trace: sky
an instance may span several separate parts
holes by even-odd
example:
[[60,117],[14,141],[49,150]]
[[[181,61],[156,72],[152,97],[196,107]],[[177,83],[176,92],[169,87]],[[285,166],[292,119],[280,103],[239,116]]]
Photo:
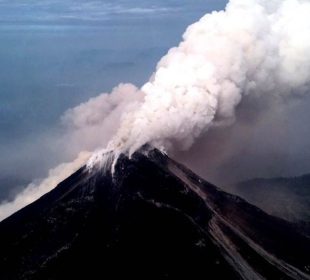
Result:
[[187,26],[209,11],[224,9],[226,1],[216,0],[172,1],[148,1],[144,0],[126,1],[88,1],[68,0],[64,1],[28,0],[0,0],[0,152],[0,200],[12,197],[22,188],[35,179],[45,177],[49,169],[55,166],[64,160],[71,160],[75,156],[58,149],[57,137],[62,132],[61,117],[66,110],[77,105],[102,92],[108,92],[120,82],[130,82],[140,86],[147,80],[154,70],[157,62],[172,46],[177,45]]

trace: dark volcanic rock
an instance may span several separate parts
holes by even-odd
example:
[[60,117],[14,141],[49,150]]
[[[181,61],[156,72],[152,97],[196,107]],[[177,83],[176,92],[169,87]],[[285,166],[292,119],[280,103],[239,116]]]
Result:
[[309,279],[309,259],[310,245],[309,240],[295,232],[292,224],[268,215],[238,197],[225,193],[201,179],[184,167],[176,163],[155,149],[147,154],[141,152],[135,153],[131,159],[122,156],[116,165],[114,175],[106,171],[88,172],[84,167],[61,183],[55,189],[38,200],[0,223],[0,279],[108,279],[120,277],[146,279],[239,279]]

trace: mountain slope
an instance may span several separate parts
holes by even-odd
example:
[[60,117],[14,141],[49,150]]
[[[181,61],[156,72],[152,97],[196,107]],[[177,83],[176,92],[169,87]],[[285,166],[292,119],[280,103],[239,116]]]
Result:
[[114,175],[106,171],[89,172],[82,168],[40,199],[0,223],[0,279],[98,279],[108,279],[118,277],[145,279],[172,279],[179,277],[195,279],[206,278],[231,279],[309,279],[309,260],[310,244],[309,240],[295,232],[291,224],[268,215],[237,197],[223,192],[156,150],[146,153],[141,151],[134,154],[131,160],[122,155],[116,165]]
[[238,195],[244,198],[251,203],[259,207],[270,214],[287,220],[296,223],[297,225],[302,231],[310,236],[310,173],[302,176],[289,178],[271,178],[267,179],[259,178],[246,181],[235,184],[232,191]]
[[310,173],[302,176],[289,178],[268,178],[270,179],[259,178],[241,182],[234,185],[232,189],[233,192],[270,214],[295,223],[297,228],[304,234],[310,237]]

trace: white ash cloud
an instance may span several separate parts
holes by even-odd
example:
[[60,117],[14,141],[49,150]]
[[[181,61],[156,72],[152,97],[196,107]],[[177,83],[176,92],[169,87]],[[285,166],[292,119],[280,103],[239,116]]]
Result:
[[70,149],[77,153],[82,150],[93,151],[106,145],[110,141],[112,136],[116,133],[123,115],[127,112],[136,110],[143,99],[143,93],[135,86],[131,84],[121,84],[113,89],[111,93],[103,93],[76,107],[67,111],[62,118],[62,122],[66,129],[66,135],[64,138],[66,142],[70,143]]
[[179,46],[171,49],[158,63],[156,71],[148,82],[141,88],[145,96],[138,109],[125,113],[117,133],[109,143],[106,150],[113,150],[117,153],[124,152],[131,154],[146,143],[167,151],[172,147],[182,150],[186,150],[204,133],[211,127],[230,124],[234,122],[236,109],[245,96],[250,95],[259,97],[270,96],[275,99],[300,96],[309,92],[310,72],[310,3],[306,1],[290,0],[281,1],[275,0],[271,1],[255,0],[250,1],[238,0],[231,0],[224,11],[216,12],[206,15],[187,29]]
[[[117,156],[121,152],[131,154],[142,146],[147,143],[166,151],[179,150],[187,150],[211,128],[227,127],[235,122],[238,109],[248,97],[259,99],[287,100],[308,94],[310,85],[310,1],[294,0],[231,0],[224,11],[207,14],[187,29],[179,46],[173,48],[160,60],[152,77],[141,89],[129,84],[120,85],[109,95],[103,94],[67,112],[62,119],[67,129],[63,139],[67,144],[68,149],[74,152],[83,151],[93,151],[104,148],[101,152],[95,154],[89,162],[90,167],[99,159],[106,159],[105,152],[113,150]],[[30,202],[27,198],[27,193],[21,193],[16,199],[26,202],[0,206],[1,217],[11,213]],[[39,194],[31,196],[36,199],[50,188],[33,187],[31,192]],[[61,178],[71,175],[72,170],[66,173]]]

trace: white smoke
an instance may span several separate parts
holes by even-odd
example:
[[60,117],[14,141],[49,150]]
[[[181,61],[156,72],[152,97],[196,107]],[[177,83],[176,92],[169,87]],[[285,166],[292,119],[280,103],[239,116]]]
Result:
[[[310,1],[286,0],[231,0],[224,11],[216,12],[206,15],[187,29],[179,46],[170,50],[166,56],[162,58],[149,82],[142,87],[145,96],[138,109],[128,112],[123,115],[119,130],[102,153],[112,150],[117,153],[126,152],[131,154],[146,143],[161,149],[168,150],[172,147],[180,149],[188,149],[196,139],[213,126],[226,125],[234,122],[236,108],[245,95],[271,95],[275,98],[285,98],[304,94],[309,91],[310,73]],[[98,153],[94,158],[98,159]]]
[[131,84],[119,84],[110,94],[106,93],[103,93],[76,107],[67,111],[62,118],[62,120],[67,132],[64,138],[67,143],[69,143],[70,149],[76,154],[82,150],[93,151],[106,145],[117,130],[121,121],[122,115],[129,111],[133,111],[137,109],[140,103],[143,99],[143,93],[135,86]]
[[13,201],[5,201],[0,206],[0,221],[25,206],[33,202],[52,189],[78,169],[85,164],[92,154],[86,151],[92,151],[108,142],[117,129],[122,114],[128,110],[132,110],[136,109],[136,102],[142,99],[142,93],[134,86],[130,84],[119,84],[110,94],[104,93],[74,108],[67,111],[62,118],[62,122],[66,128],[66,132],[61,139],[66,143],[61,146],[72,154],[79,153],[78,157],[72,162],[61,164],[55,168],[51,169],[46,179],[38,183],[36,182],[30,184],[20,193],[15,197]]
[[[103,94],[67,112],[62,119],[68,130],[64,137],[74,152],[86,150],[93,151],[106,146],[106,148],[93,156],[87,164],[91,166],[108,159],[107,152],[113,151],[117,155],[122,152],[131,154],[142,146],[147,143],[167,152],[172,149],[187,150],[202,135],[212,127],[226,126],[234,122],[236,110],[245,96],[253,96],[259,98],[287,99],[309,93],[310,83],[310,2],[305,0],[230,0],[225,11],[215,12],[206,15],[187,29],[179,46],[171,49],[159,62],[156,70],[149,81],[140,90],[133,85],[123,84],[114,89],[110,95]],[[36,199],[56,185],[60,181],[72,173],[73,169],[60,167],[56,169],[61,172],[61,177],[53,175],[39,186],[32,185],[19,195],[14,201],[0,206],[0,218],[4,217]],[[77,160],[73,165],[74,167],[85,162]]]
[[68,163],[63,163],[53,169],[49,171],[48,177],[39,183],[32,183],[27,186],[24,190],[15,197],[13,201],[9,201],[5,202],[0,205],[0,221],[4,219],[13,213],[38,199],[39,198],[46,193],[50,191],[62,181],[66,179],[68,176],[76,171],[87,162],[91,154],[87,152],[81,152],[77,158],[77,159],[72,162]]

